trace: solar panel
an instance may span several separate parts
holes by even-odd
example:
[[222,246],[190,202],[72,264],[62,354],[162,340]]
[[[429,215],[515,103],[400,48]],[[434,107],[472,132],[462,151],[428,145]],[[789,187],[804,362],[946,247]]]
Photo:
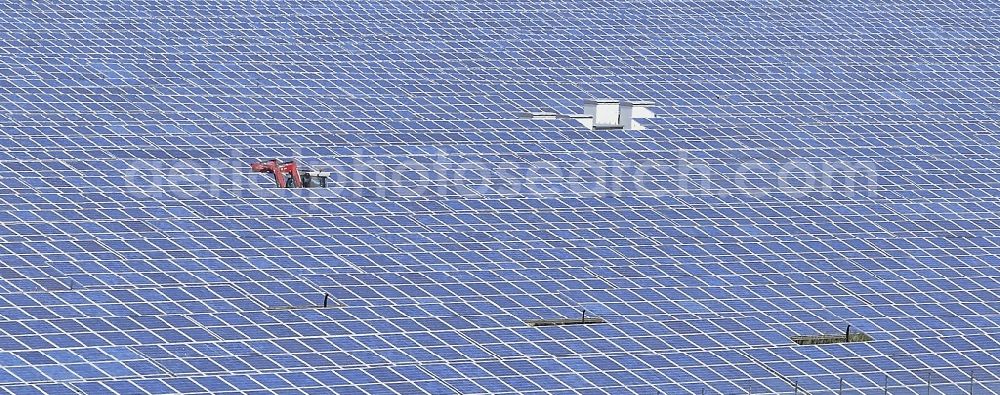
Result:
[[[985,2],[935,4],[822,1],[737,4],[724,2],[470,1],[281,2],[144,0],[122,5],[99,2],[16,4],[0,10],[0,393],[531,393],[824,393],[1000,393],[1000,301],[997,108],[996,4]],[[330,174],[326,188],[275,188],[275,179],[250,171],[250,163],[275,158]],[[848,326],[872,339],[800,346],[792,339],[838,337]],[[600,100],[598,128],[584,127],[578,114],[591,100]]]

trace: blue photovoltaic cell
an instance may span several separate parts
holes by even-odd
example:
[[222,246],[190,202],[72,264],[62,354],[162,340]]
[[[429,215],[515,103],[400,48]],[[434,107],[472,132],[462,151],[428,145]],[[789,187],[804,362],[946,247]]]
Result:
[[[0,4],[0,393],[299,393],[762,394],[846,390],[855,393],[1000,393],[1000,149],[999,7],[992,2],[928,3],[824,0],[807,2],[395,1],[150,1]],[[618,129],[589,129],[573,119],[526,119],[526,112],[581,113],[586,99],[650,102],[652,114]],[[248,164],[273,157],[331,173],[326,189],[276,189],[272,177],[251,172]],[[848,325],[873,341],[797,346],[791,336],[845,333]],[[601,318],[600,324],[531,327],[526,320]]]

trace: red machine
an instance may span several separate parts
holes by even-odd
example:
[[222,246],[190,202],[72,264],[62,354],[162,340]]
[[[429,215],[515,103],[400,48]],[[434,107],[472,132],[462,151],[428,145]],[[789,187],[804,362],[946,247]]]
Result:
[[295,162],[291,161],[282,163],[275,159],[264,162],[252,163],[251,168],[253,171],[263,173],[270,173],[274,175],[276,184],[278,188],[297,188],[326,187],[326,180],[329,173],[317,172],[300,172]]

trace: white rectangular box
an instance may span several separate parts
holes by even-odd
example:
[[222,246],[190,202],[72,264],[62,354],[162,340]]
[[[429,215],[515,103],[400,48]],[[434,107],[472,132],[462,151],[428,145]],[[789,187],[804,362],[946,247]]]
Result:
[[594,127],[617,127],[621,126],[620,115],[620,103],[618,100],[603,99],[599,100],[587,100],[585,103],[585,114],[593,117],[594,121]]

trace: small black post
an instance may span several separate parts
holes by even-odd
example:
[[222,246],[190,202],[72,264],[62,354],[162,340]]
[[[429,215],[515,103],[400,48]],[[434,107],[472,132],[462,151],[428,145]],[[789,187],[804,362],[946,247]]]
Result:
[[845,336],[845,342],[850,342],[850,330],[851,326],[852,325],[848,324]]
[[327,292],[324,296],[323,306],[324,308],[328,307],[329,294]]
[[584,309],[582,309],[582,313],[581,324],[585,324],[586,323],[585,318],[586,320],[586,310]]
[[927,376],[927,387],[926,394],[929,395],[930,395],[931,387],[931,383],[932,379],[931,374],[932,376],[932,371],[928,371]]
[[797,395],[798,393],[798,386],[797,379],[794,383],[794,394]]
[[843,387],[843,378],[840,378],[839,383],[839,388],[838,395],[842,395]]
[[888,378],[887,373],[884,373],[884,395],[887,395],[888,393]]
[[969,395],[972,395],[975,384],[974,377],[974,372],[970,372],[970,380]]
[[705,394],[705,389],[703,386],[701,393],[703,395]]

